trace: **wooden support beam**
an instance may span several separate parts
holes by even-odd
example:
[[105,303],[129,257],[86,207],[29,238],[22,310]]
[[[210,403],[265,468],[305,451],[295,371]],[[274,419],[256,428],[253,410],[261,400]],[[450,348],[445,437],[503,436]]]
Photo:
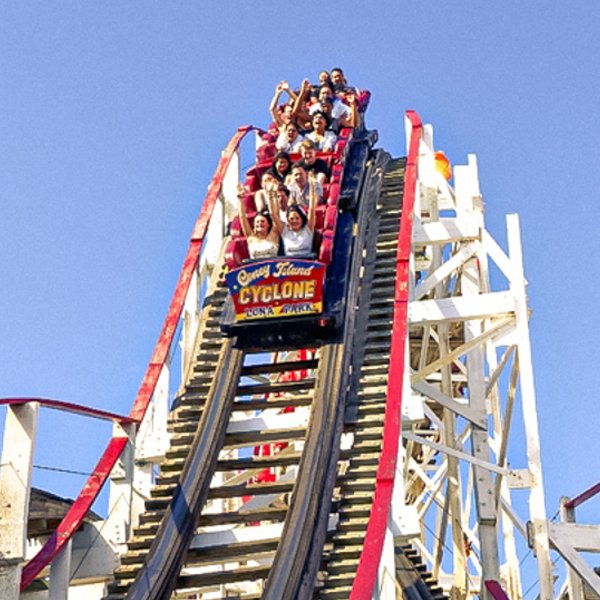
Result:
[[514,296],[508,292],[492,292],[470,297],[455,297],[432,300],[414,301],[409,303],[408,314],[410,325],[426,325],[437,324],[447,321],[462,321],[478,319],[490,319],[514,314]]

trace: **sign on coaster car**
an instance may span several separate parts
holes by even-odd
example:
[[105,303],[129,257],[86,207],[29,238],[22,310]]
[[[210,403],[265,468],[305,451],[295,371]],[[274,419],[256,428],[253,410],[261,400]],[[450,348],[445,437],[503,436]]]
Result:
[[289,317],[310,314],[320,314],[323,310],[323,285],[325,274],[325,265],[317,261],[283,257],[279,258],[250,262],[229,272],[225,278],[235,307],[236,321]]

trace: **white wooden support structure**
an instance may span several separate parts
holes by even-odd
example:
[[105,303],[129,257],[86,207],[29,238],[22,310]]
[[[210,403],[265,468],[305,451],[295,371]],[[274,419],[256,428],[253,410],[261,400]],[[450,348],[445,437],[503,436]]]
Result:
[[[546,518],[534,382],[528,326],[528,312],[518,219],[515,214],[507,217],[508,251],[503,250],[486,229],[475,156],[470,155],[466,164],[453,168],[454,187],[436,169],[432,127],[425,125],[420,145],[413,228],[409,314],[410,339],[406,365],[412,390],[402,397],[420,405],[421,418],[403,424],[404,445],[400,452],[390,528],[398,542],[413,544],[447,593],[457,599],[477,596],[487,600],[491,598],[483,583],[487,580],[498,581],[509,598],[519,600],[523,597],[519,562],[531,541],[537,561],[540,599],[553,600],[553,582],[548,525]],[[528,512],[522,516],[510,500],[513,486],[528,493]],[[525,443],[517,448],[509,443],[514,428],[524,430]],[[418,522],[407,523],[408,514]]]
[[[575,507],[569,498],[563,497],[560,501],[560,523],[548,523],[549,536],[551,547],[557,551],[566,562],[566,579],[565,586],[569,600],[584,600],[589,597],[588,589],[600,597],[600,575],[587,562],[580,552],[593,553],[600,553],[600,524],[576,524]],[[597,491],[589,496],[595,495]]]
[[27,538],[27,524],[32,470],[39,411],[39,405],[35,403],[7,407],[0,470],[0,598],[18,598]]

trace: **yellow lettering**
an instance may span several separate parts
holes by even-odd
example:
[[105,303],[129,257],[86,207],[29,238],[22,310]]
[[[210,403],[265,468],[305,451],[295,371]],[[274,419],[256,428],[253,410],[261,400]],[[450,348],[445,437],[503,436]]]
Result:
[[288,299],[292,297],[293,291],[293,283],[289,281],[285,281],[282,286],[282,295],[284,299]]
[[250,290],[246,288],[242,288],[239,293],[238,300],[239,304],[246,304],[250,302],[251,296]]

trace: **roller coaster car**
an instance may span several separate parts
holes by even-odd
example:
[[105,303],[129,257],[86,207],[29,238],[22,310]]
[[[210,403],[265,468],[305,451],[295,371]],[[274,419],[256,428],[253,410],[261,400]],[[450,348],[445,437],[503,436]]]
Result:
[[317,258],[295,258],[282,256],[264,260],[244,261],[245,241],[238,237],[230,240],[226,253],[228,271],[225,277],[229,292],[221,323],[222,334],[229,337],[237,336],[237,347],[250,350],[302,347],[315,343],[337,339],[344,316],[356,211],[364,172],[370,150],[377,138],[377,132],[354,132],[347,130],[340,140],[329,186],[326,205],[320,207],[315,235],[319,242]]

